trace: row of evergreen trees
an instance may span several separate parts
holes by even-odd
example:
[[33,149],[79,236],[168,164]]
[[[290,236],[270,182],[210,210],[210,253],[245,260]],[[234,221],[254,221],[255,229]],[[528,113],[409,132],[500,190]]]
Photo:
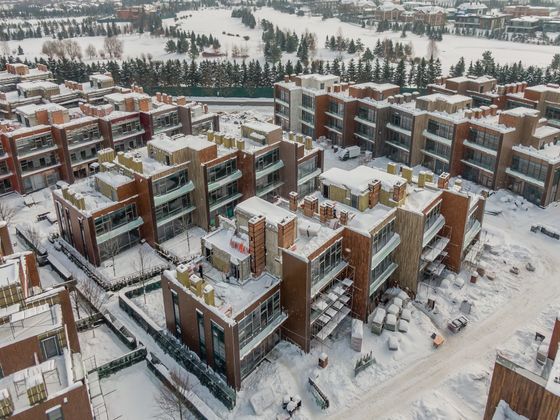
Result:
[[28,38],[46,38],[50,37],[54,38],[63,39],[85,36],[107,36],[120,35],[133,29],[126,25],[123,29],[114,23],[99,23],[91,18],[88,18],[79,23],[75,20],[57,21],[50,20],[41,22],[38,26],[16,24],[0,24],[0,40],[4,41],[15,40],[22,40]]
[[241,9],[236,9],[232,10],[231,18],[232,17],[237,18],[241,18],[242,23],[252,29],[254,29],[256,25],[256,20],[253,14],[249,8],[239,8]]
[[[267,63],[262,64],[255,60],[238,62],[226,60],[222,61],[206,60],[198,62],[191,60],[169,60],[164,62],[138,58],[125,60],[121,63],[112,60],[107,62],[86,64],[82,62],[63,59],[37,60],[49,67],[53,73],[57,82],[61,83],[65,80],[85,81],[91,73],[98,71],[108,71],[112,73],[117,83],[127,86],[133,83],[137,83],[147,87],[185,86],[222,88],[227,87],[271,87],[273,83],[282,79],[285,74],[304,73],[337,74],[345,81],[366,82],[391,82],[401,86],[423,88],[442,75],[441,64],[438,59],[422,59],[417,63],[401,59],[395,65],[386,59],[365,60],[361,58],[346,63],[337,59],[330,61],[313,61],[306,67],[301,61],[271,64]],[[486,74],[497,78],[498,82],[502,84],[526,80],[529,85],[560,82],[560,53],[554,56],[551,64],[545,68],[534,66],[525,67],[520,63],[504,65],[496,64],[490,52],[485,52],[482,58],[466,66],[463,58],[451,68],[451,75],[455,76],[467,74],[477,76]],[[6,63],[18,61],[16,57],[0,57],[0,67],[5,68]]]

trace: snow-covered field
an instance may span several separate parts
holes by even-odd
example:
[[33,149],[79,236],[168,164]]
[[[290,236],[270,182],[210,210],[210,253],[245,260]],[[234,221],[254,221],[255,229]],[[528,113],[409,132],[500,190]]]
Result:
[[106,324],[102,324],[96,328],[83,331],[78,333],[82,357],[87,367],[94,366],[99,366],[125,354],[130,351],[128,347],[124,345]]
[[[428,38],[408,33],[406,38],[400,38],[400,32],[379,32],[333,18],[325,20],[318,16],[299,16],[283,13],[264,6],[253,13],[258,23],[265,18],[283,30],[294,31],[299,35],[307,31],[317,34],[318,48],[315,59],[332,60],[339,54],[324,48],[325,37],[336,35],[340,32],[344,37],[356,39],[360,38],[366,47],[374,48],[377,40],[390,39],[394,42],[411,43],[416,57],[425,57],[428,53]],[[527,44],[481,38],[444,35],[443,41],[438,43],[438,53],[444,72],[452,65],[456,64],[460,57],[464,57],[466,62],[480,58],[483,51],[487,50],[491,51],[497,63],[504,64],[521,61],[525,65],[545,66],[550,64],[553,54],[558,52],[558,46],[550,46]],[[231,18],[231,9],[206,8],[196,11],[181,12],[177,20],[165,19],[164,26],[176,25],[186,31],[193,31],[197,34],[211,35],[219,40],[223,51],[231,54],[233,47],[246,48],[250,59],[264,60],[261,37],[262,31],[259,24],[254,30],[243,25],[240,18]],[[148,55],[157,60],[178,59],[189,58],[185,55],[165,53],[166,37],[153,37],[146,33],[140,34],[119,35],[123,42],[124,52],[123,58],[134,58]],[[8,45],[11,51],[16,51],[19,45],[24,49],[24,57],[31,59],[41,56],[42,41],[37,39],[26,39],[19,41],[9,41]],[[80,37],[75,39],[84,50],[89,44],[93,44],[98,50],[103,49],[104,37]],[[295,54],[283,54],[283,61],[297,60]],[[344,54],[343,59],[349,59],[350,55]],[[250,38],[246,41],[242,38],[246,36]],[[84,56],[85,62],[90,60]]]

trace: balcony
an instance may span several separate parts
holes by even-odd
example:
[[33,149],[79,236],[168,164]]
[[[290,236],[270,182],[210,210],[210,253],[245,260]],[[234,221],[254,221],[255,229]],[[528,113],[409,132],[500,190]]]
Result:
[[464,239],[462,247],[462,250],[464,250],[469,246],[472,241],[481,230],[481,225],[480,221],[476,220],[470,227],[466,233]]
[[79,142],[69,143],[67,148],[71,151],[85,147],[91,146],[101,142],[104,140],[103,137],[100,137],[95,139],[83,142],[77,141]]
[[392,275],[398,266],[399,265],[391,261],[391,263],[383,273],[376,279],[372,282],[369,288],[369,294],[370,296],[375,293],[376,290]]
[[423,237],[422,247],[424,248],[430,242],[443,227],[445,223],[445,218],[440,214],[435,221],[429,228],[425,230]]
[[347,315],[350,313],[350,308],[347,306],[350,301],[350,289],[354,283],[350,278],[346,278],[336,282],[327,290],[319,296],[312,302],[311,307],[310,324],[321,328],[314,337],[322,341],[327,338]]
[[493,175],[494,173],[494,168],[490,168],[486,166],[482,166],[485,165],[478,161],[474,161],[469,159],[461,159],[461,162],[467,165],[486,172]]
[[322,289],[339,275],[348,265],[347,261],[341,260],[335,267],[320,280],[311,287],[311,298],[313,299]]
[[232,182],[238,180],[242,177],[242,172],[238,169],[237,169],[230,174],[214,182],[208,184],[208,192],[211,192]]
[[357,115],[354,119],[355,121],[369,126],[373,128],[376,128],[376,123],[367,119],[364,119],[358,116]]
[[119,142],[139,135],[143,135],[145,132],[145,130],[141,128],[140,130],[132,131],[125,133],[115,134],[117,133],[113,132],[113,142]]
[[402,134],[410,137],[412,134],[411,130],[406,129],[399,126],[395,125],[391,123],[387,123],[386,126],[387,128]]
[[164,218],[160,220],[156,220],[156,224],[158,227],[166,224],[185,215],[194,211],[195,207],[191,204],[189,207],[183,208],[179,211],[173,214],[168,215]]
[[446,138],[430,132],[425,129],[424,129],[422,135],[423,133],[423,136],[429,139],[449,147],[453,146],[452,145],[452,141]]
[[545,185],[544,181],[539,180],[530,176],[517,171],[509,167],[505,169],[506,174],[521,180],[525,182],[527,182],[540,188],[544,188],[546,186]]
[[421,149],[422,152],[426,155],[434,158],[435,159],[442,161],[448,164],[449,164],[449,159],[438,154],[432,151],[425,149]]
[[17,152],[18,158],[27,158],[47,153],[52,152],[58,149],[58,146],[55,144],[54,144],[44,147],[37,148],[31,149],[18,149]]
[[394,232],[390,240],[379,250],[372,256],[371,263],[371,268],[374,269],[378,265],[392,252],[397,248],[401,241],[400,239],[400,235]]
[[154,134],[167,133],[167,132],[177,130],[182,128],[182,124],[180,123],[177,124],[168,126],[163,126],[154,127]]
[[275,102],[279,103],[279,104],[284,106],[288,108],[290,107],[289,101],[288,103],[287,100],[289,99],[283,98],[275,97]]
[[194,184],[190,181],[181,187],[174,190],[165,194],[154,196],[154,206],[158,206],[181,196],[185,195],[194,190]]
[[236,193],[231,196],[228,196],[221,199],[215,202],[210,205],[209,211],[212,212],[242,197],[242,193]]
[[285,312],[280,312],[280,314],[276,317],[269,323],[264,328],[242,347],[240,349],[239,356],[240,360],[244,359],[248,354],[260,344],[272,333],[278,328],[287,320],[288,316]]
[[259,188],[257,188],[256,193],[257,196],[261,197],[275,190],[283,185],[285,183],[282,181],[277,181]]
[[462,144],[467,147],[481,152],[492,156],[497,157],[497,151],[481,145],[479,144],[465,139]]
[[276,162],[261,170],[257,170],[255,176],[257,180],[261,178],[279,170],[284,167],[284,162],[281,160],[276,161]]
[[117,237],[122,234],[133,230],[143,225],[143,220],[141,216],[133,220],[110,231],[97,236],[97,245],[101,244],[109,240]]
[[342,113],[334,113],[330,111],[326,111],[325,114],[326,115],[339,120],[343,120],[344,116],[344,114]]
[[61,163],[57,162],[53,162],[52,164],[46,165],[41,166],[36,168],[32,168],[31,170],[22,170],[22,177],[26,177],[33,176],[45,171],[50,170],[57,168],[61,166]]
[[330,131],[334,132],[340,135],[342,135],[342,128],[340,128],[333,126],[329,125],[325,125],[325,128]]
[[321,168],[316,168],[314,171],[310,172],[303,176],[299,178],[298,179],[297,184],[300,185],[304,184],[320,175],[322,173]]
[[395,148],[403,151],[407,153],[411,152],[410,151],[408,147],[410,147],[399,143],[388,140],[385,140],[385,144],[389,145]]

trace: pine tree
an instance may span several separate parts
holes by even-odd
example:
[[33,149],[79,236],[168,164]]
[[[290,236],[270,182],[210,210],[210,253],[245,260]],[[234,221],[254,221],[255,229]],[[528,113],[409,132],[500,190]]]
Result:
[[397,65],[393,77],[393,83],[401,87],[405,86],[406,84],[406,68],[404,59],[401,58],[401,59]]

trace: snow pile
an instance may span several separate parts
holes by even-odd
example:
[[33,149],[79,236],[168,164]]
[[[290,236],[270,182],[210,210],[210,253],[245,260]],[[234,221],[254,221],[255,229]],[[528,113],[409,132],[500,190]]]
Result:
[[509,405],[505,401],[501,400],[496,408],[494,415],[491,420],[529,420],[527,417],[520,415],[513,411]]

